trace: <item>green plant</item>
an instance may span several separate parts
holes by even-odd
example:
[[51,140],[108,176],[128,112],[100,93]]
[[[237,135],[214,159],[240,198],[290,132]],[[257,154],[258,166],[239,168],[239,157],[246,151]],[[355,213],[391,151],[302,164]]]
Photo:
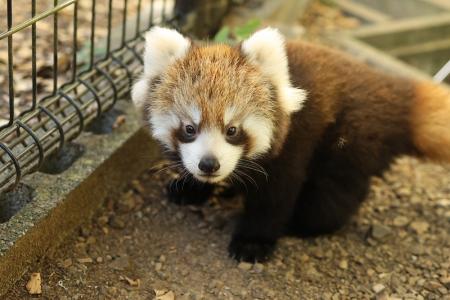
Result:
[[224,43],[228,43],[239,42],[246,39],[255,31],[260,27],[261,23],[260,19],[252,19],[242,25],[231,28],[227,26],[222,27],[220,31],[215,35],[214,40],[216,42]]

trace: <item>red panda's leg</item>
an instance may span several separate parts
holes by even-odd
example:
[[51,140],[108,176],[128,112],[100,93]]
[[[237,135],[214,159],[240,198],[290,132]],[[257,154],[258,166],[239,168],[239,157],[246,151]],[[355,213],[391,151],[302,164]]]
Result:
[[285,231],[294,211],[296,201],[304,175],[304,167],[299,164],[295,167],[296,162],[286,160],[273,163],[271,167],[266,167],[266,171],[270,174],[267,178],[262,175],[252,174],[257,186],[248,183],[248,190],[245,194],[245,209],[238,223],[229,246],[229,254],[238,260],[242,260],[251,262],[258,261],[263,261],[268,259],[275,246],[277,240]]
[[352,166],[350,162],[340,157],[334,157],[329,160],[324,159],[320,162],[313,165],[312,170],[302,188],[291,223],[293,232],[304,237],[331,233],[341,228],[358,209],[361,203],[365,198],[369,189],[369,176],[363,174],[357,166]]

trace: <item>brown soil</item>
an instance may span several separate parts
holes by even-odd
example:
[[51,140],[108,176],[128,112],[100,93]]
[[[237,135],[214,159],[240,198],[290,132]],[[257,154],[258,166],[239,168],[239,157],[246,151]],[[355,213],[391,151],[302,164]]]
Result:
[[43,282],[41,299],[155,299],[155,292],[168,294],[157,299],[172,299],[171,291],[177,299],[361,299],[369,298],[389,299],[450,299],[450,168],[424,163],[405,158],[401,160],[382,178],[374,178],[369,198],[351,224],[335,235],[312,239],[282,238],[272,260],[263,264],[240,264],[228,257],[226,250],[239,204],[238,199],[226,200],[215,197],[202,207],[183,207],[167,202],[163,189],[170,175],[164,172],[143,174],[115,201],[109,200],[92,222],[81,228],[79,233],[55,252],[32,266],[5,299],[25,299],[28,295],[25,285],[33,272],[40,272]]

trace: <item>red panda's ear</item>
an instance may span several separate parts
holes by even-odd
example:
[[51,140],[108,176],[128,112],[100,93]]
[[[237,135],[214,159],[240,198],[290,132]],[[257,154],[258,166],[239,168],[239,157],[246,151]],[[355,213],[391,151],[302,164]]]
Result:
[[255,33],[242,43],[241,48],[244,55],[248,57],[251,62],[259,67],[260,71],[277,87],[279,94],[280,105],[287,114],[300,110],[301,106],[306,97],[306,92],[301,89],[293,87],[290,82],[289,76],[288,61],[285,46],[285,42],[284,38],[277,29],[271,28],[266,28]]
[[140,79],[132,86],[132,99],[136,106],[141,107],[145,101],[149,82],[154,78],[164,73],[170,64],[186,55],[191,45],[191,41],[175,30],[161,27],[154,27],[146,33],[145,38],[144,66],[144,72]]
[[148,93],[148,86],[151,80],[157,76],[159,76],[165,72],[168,66],[176,60],[186,55],[191,45],[190,40],[181,35],[177,30],[160,27],[154,27],[145,34],[144,68],[144,72],[139,79],[133,86],[131,92],[131,97],[134,103],[137,107],[142,108]]
[[185,37],[175,30],[161,27],[155,27],[146,33],[145,40],[146,40],[144,58],[144,72],[147,77],[152,77],[160,75],[166,70],[168,66],[176,60],[185,56],[190,47],[191,44],[189,39]]

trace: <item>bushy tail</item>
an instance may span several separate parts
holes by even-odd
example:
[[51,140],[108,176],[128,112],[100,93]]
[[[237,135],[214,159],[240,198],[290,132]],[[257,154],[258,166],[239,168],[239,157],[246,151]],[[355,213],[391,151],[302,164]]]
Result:
[[418,83],[415,92],[415,98],[412,105],[411,125],[413,137],[413,141],[417,149],[426,157],[439,162],[450,162],[450,90],[444,86],[431,83],[432,82]]

